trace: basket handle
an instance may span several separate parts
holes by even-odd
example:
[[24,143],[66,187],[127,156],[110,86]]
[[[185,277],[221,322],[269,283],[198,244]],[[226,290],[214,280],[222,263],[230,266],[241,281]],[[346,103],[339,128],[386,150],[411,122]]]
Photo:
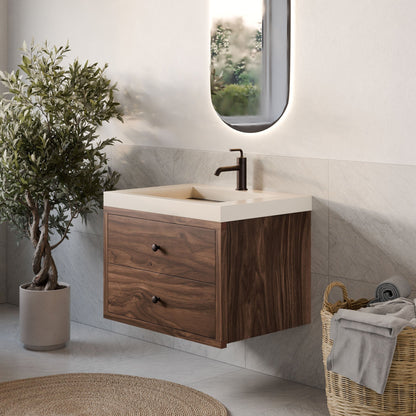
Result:
[[346,302],[351,302],[351,300],[348,296],[348,293],[346,288],[344,284],[340,282],[336,281],[335,282],[331,282],[327,287],[324,293],[323,305],[322,309],[328,311],[332,311],[334,308],[334,304],[332,304],[328,301],[329,295],[333,288],[337,287],[341,288],[343,296],[343,301]]

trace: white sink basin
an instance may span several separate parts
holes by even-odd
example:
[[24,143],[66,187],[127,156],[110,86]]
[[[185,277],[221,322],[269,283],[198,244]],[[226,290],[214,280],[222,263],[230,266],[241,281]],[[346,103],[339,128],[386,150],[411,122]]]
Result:
[[283,193],[275,193],[259,191],[239,191],[227,188],[196,184],[175,185],[110,191],[104,193],[104,207],[110,207],[157,213],[218,222],[224,222],[307,211],[312,211],[312,196]]

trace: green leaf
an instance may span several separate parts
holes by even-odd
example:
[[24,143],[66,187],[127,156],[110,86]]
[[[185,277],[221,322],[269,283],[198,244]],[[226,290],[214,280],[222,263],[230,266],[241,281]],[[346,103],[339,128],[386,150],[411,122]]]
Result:
[[31,62],[29,58],[25,55],[24,56],[23,54],[22,59],[24,65],[22,66],[29,66]]
[[85,217],[88,213],[95,212],[102,206],[102,192],[115,186],[119,175],[115,173],[110,174],[105,149],[115,143],[116,139],[101,139],[97,131],[103,123],[114,118],[122,120],[119,104],[114,102],[115,85],[103,74],[108,65],[101,67],[96,63],[74,61],[65,66],[66,56],[70,50],[69,46],[49,46],[46,42],[39,46],[32,43],[29,47],[24,43],[19,69],[14,72],[0,72],[0,80],[7,89],[7,94],[0,101],[0,221],[7,220],[22,236],[30,235],[29,225],[33,222],[32,213],[26,202],[25,193],[29,192],[40,212],[44,209],[44,198],[48,199],[51,207],[49,221],[50,239],[58,237],[67,238],[73,216]]

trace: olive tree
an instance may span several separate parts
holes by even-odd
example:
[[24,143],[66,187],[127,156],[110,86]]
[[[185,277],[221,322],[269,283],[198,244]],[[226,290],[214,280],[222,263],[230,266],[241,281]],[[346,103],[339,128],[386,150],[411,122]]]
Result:
[[34,276],[29,288],[43,290],[59,289],[57,268],[51,252],[67,238],[75,217],[85,219],[88,214],[95,212],[102,207],[102,192],[113,188],[118,179],[118,173],[112,172],[108,165],[108,159],[104,151],[105,147],[115,143],[115,138],[101,139],[96,130],[104,123],[115,117],[122,122],[122,116],[114,96],[116,86],[104,75],[107,65],[101,67],[97,64],[80,63],[77,59],[65,66],[66,56],[70,50],[69,46],[51,47],[46,43],[38,46],[32,43],[28,48],[24,43],[19,69],[10,73],[0,72],[0,80],[7,90],[0,102],[0,221],[5,221],[22,235],[29,238],[34,248],[32,264]]

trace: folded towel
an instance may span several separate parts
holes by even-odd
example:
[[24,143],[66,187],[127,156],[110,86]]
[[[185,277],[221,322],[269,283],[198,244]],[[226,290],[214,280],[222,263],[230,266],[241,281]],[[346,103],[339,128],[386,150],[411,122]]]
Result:
[[[381,394],[384,392],[399,332],[406,326],[416,327],[415,301],[401,299],[387,302],[390,305],[383,305],[386,314],[382,314],[381,303],[377,307],[363,308],[358,311],[340,309],[332,318],[330,335],[334,342],[333,346],[327,360],[327,366],[328,370],[338,373]],[[363,312],[367,309],[372,309],[371,313]],[[399,308],[407,310],[400,314]],[[394,311],[391,315],[386,311]],[[406,316],[404,320],[401,316]]]
[[368,307],[362,308],[358,311],[371,314],[384,315],[400,318],[410,321],[416,317],[416,308],[415,301],[404,297],[400,297],[389,301],[370,304]]
[[411,285],[404,277],[396,275],[397,276],[393,276],[379,284],[376,289],[376,299],[370,303],[381,302],[390,300],[401,297],[408,297],[411,292]]

